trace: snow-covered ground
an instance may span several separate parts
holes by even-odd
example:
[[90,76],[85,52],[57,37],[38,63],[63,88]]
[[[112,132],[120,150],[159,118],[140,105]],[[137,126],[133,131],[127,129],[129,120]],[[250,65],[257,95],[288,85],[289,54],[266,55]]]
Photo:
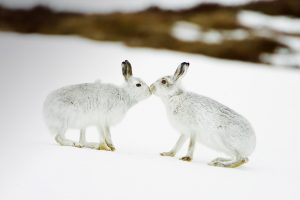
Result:
[[0,4],[13,8],[29,8],[38,5],[43,5],[48,6],[56,10],[63,10],[85,12],[89,13],[92,12],[101,12],[103,13],[119,11],[124,12],[130,12],[135,11],[142,10],[151,6],[157,6],[161,8],[168,9],[180,9],[189,8],[204,2],[209,3],[217,3],[227,5],[232,5],[243,4],[254,0],[186,0],[182,1],[166,0],[108,0],[54,0],[0,0]]
[[286,49],[283,49],[278,51],[273,54],[268,55],[264,55],[264,57],[268,63],[270,63],[278,65],[282,65],[297,66],[299,69],[300,67],[300,37],[286,36],[277,36],[277,40],[281,43],[285,45],[291,49],[287,53]]
[[230,30],[214,30],[214,29],[207,31],[203,31],[201,27],[197,24],[184,21],[177,21],[173,26],[171,31],[171,35],[175,38],[179,40],[190,42],[199,41],[210,44],[214,44],[223,42],[225,40],[242,40],[247,39],[250,35],[247,31],[242,29]]
[[265,37],[287,46],[289,48],[283,48],[277,49],[274,53],[270,54],[268,53],[262,54],[260,58],[262,62],[272,64],[278,66],[284,66],[300,68],[300,36],[290,36],[285,34],[300,34],[300,19],[283,16],[271,16],[256,12],[248,11],[241,11],[237,16],[238,22],[245,27],[249,27],[249,30],[245,29],[227,30],[215,30],[213,29],[205,31],[197,24],[184,21],[179,21],[174,24],[171,31],[171,35],[176,39],[189,42],[199,41],[210,44],[216,44],[221,43],[226,40],[243,40],[255,36]]
[[[202,56],[168,51],[139,48],[131,49],[120,43],[96,42],[74,37],[30,35],[21,35],[13,33],[0,33],[0,118],[1,124],[0,145],[0,198],[7,200],[26,199],[30,200],[77,199],[182,199],[229,199],[234,200],[273,199],[299,199],[300,171],[299,151],[300,131],[299,121],[300,105],[300,73],[296,70],[286,70],[260,65],[209,58]],[[132,62],[134,75],[142,77],[149,84],[162,75],[172,74],[180,62],[187,61],[191,63],[188,73],[183,82],[188,89],[211,97],[231,107],[248,118],[255,128],[257,136],[257,147],[255,152],[250,158],[250,162],[240,168],[230,169],[207,166],[207,162],[220,155],[198,144],[193,162],[189,163],[173,158],[160,157],[158,153],[171,148],[178,136],[167,121],[165,111],[159,99],[153,96],[133,108],[121,124],[112,129],[112,136],[117,148],[117,152],[109,152],[58,146],[43,123],[41,111],[43,102],[47,94],[54,89],[65,85],[83,82],[89,82],[99,79],[106,82],[122,83],[121,68],[120,64],[125,58]],[[96,138],[94,130],[89,130],[91,140]],[[79,136],[77,131],[70,131],[69,137]],[[184,149],[178,156],[184,155]]]
[[[293,18],[285,16],[271,16],[256,12],[250,11],[241,11],[237,17],[240,24],[253,30],[253,34],[260,36],[272,39],[288,47],[289,51],[281,49],[277,49],[276,53],[270,54],[265,54],[261,55],[261,59],[263,62],[281,66],[292,66],[300,69],[300,36],[299,38],[300,30],[300,18]],[[283,34],[295,34],[298,36],[288,36]]]
[[255,29],[269,29],[275,31],[294,34],[300,34],[300,19],[298,18],[293,18],[285,16],[271,16],[256,12],[250,11],[241,11],[238,15],[238,19],[241,24],[247,27]]

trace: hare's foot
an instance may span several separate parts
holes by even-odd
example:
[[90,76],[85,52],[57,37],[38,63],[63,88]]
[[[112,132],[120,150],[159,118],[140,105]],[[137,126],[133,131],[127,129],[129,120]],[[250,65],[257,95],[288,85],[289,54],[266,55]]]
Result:
[[87,142],[83,144],[82,144],[85,148],[98,149],[99,147],[99,143],[93,143]]
[[221,162],[226,162],[231,160],[227,158],[223,158],[219,157],[215,159],[210,162],[210,163]]
[[76,142],[72,142],[75,144],[72,146],[76,147],[81,148],[85,147],[80,143]]
[[170,151],[166,152],[163,152],[159,154],[162,156],[167,156],[174,157],[176,154],[180,149],[184,143],[186,141],[187,137],[186,135],[182,134],[179,138],[175,145]]
[[72,146],[81,148],[82,146],[80,143],[69,140],[60,135],[56,135],[55,139],[57,143],[63,146]]
[[113,144],[107,144],[107,146],[112,150],[110,151],[115,151],[116,149]]
[[112,150],[105,142],[103,142],[101,143],[100,144],[98,147],[98,150],[113,151]]
[[187,161],[189,162],[193,160],[192,159],[190,156],[185,156],[181,158],[180,159],[180,160]]
[[167,156],[174,157],[176,153],[172,151],[168,152],[163,152],[159,154],[162,156]]
[[235,168],[240,166],[246,163],[247,161],[248,163],[248,159],[247,158],[243,158],[238,160],[231,160],[220,158],[216,158],[218,159],[215,159],[209,163],[209,165],[213,166],[229,168]]

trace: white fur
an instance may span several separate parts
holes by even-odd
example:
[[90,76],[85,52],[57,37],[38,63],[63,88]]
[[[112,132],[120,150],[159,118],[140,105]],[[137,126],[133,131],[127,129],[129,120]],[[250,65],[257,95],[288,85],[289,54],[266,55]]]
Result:
[[[91,83],[87,83],[63,87],[51,93],[46,99],[43,110],[46,123],[52,133],[56,135],[56,141],[62,145],[81,146],[96,148],[102,145],[102,149],[109,150],[114,150],[108,128],[120,122],[124,117],[127,111],[134,105],[140,101],[148,97],[151,93],[148,86],[141,80],[128,75],[123,86],[117,86],[110,84],[105,84],[98,81]],[[100,140],[100,144],[90,144],[85,142],[85,130],[87,126],[97,126],[101,134]],[[81,129],[81,135],[79,143],[68,140],[64,137],[65,133],[68,129]],[[141,84],[141,86],[137,88],[136,84]]]
[[[196,140],[208,147],[228,155],[230,159],[217,158],[210,163],[212,165],[226,167],[235,167],[246,162],[248,157],[254,150],[256,141],[254,132],[250,124],[245,118],[229,108],[214,100],[207,97],[183,90],[180,85],[180,80],[187,71],[189,64],[187,63],[183,63],[178,68],[174,76],[166,76],[158,80],[150,86],[151,89],[154,94],[160,97],[166,107],[168,118],[172,126],[177,129],[182,136],[179,139],[176,145],[171,151],[162,153],[165,156],[174,156],[181,147],[184,141],[189,137],[191,138],[188,155],[181,159],[190,161],[192,158],[195,145],[193,140]],[[166,84],[162,84],[162,80],[167,80]],[[181,67],[182,74],[177,74],[180,70]]]

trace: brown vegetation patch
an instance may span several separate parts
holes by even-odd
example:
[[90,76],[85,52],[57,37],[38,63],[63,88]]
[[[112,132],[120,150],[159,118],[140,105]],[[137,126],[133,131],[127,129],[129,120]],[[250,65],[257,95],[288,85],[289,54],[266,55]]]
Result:
[[141,12],[132,13],[90,14],[84,14],[65,12],[55,12],[47,8],[39,6],[29,10],[12,10],[0,7],[0,30],[13,31],[24,33],[35,33],[50,34],[77,35],[95,40],[108,41],[121,41],[129,46],[136,47],[148,47],[173,50],[199,54],[222,58],[248,61],[253,62],[260,62],[259,58],[261,53],[272,52],[283,45],[268,39],[253,36],[247,39],[239,41],[235,40],[225,40],[218,44],[210,44],[202,42],[186,42],[178,40],[170,35],[171,29],[175,22],[180,21],[188,21],[199,25],[204,30],[218,29],[225,30],[242,29],[243,27],[239,25],[236,19],[237,8],[229,7],[224,7],[214,4],[207,4],[187,10],[177,11],[164,11],[157,8],[151,8]]

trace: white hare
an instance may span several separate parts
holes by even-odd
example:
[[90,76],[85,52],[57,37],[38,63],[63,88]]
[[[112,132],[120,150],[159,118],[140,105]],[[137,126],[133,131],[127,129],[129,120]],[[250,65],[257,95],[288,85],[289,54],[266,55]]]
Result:
[[180,85],[180,81],[187,71],[189,63],[181,63],[173,76],[166,76],[161,78],[150,86],[151,92],[161,98],[166,108],[169,120],[173,127],[179,131],[181,135],[172,150],[168,152],[161,153],[162,156],[174,156],[182,146],[188,137],[190,138],[189,148],[186,156],[182,157],[181,160],[190,161],[192,160],[196,141],[198,141],[206,146],[210,148],[226,154],[230,158],[217,158],[210,162],[209,165],[225,167],[237,167],[247,162],[248,161],[248,157],[254,150],[256,143],[256,139],[254,131],[248,121],[243,117],[231,109],[207,97],[183,90]]
[[[129,109],[135,104],[151,95],[150,89],[145,82],[138,78],[133,77],[131,65],[126,59],[122,64],[122,72],[125,79],[124,85],[119,87],[111,84],[104,84],[99,82],[89,83],[67,86],[59,89],[51,93],[46,99],[43,110],[46,123],[51,132],[56,135],[55,139],[59,144],[64,145],[71,146],[92,148],[111,151],[116,150],[112,142],[109,128],[122,120]],[[100,143],[87,143],[85,137],[85,130],[87,126],[97,126],[100,136]],[[65,136],[66,131],[71,128],[74,129],[80,129],[80,141],[76,142],[66,139]]]

